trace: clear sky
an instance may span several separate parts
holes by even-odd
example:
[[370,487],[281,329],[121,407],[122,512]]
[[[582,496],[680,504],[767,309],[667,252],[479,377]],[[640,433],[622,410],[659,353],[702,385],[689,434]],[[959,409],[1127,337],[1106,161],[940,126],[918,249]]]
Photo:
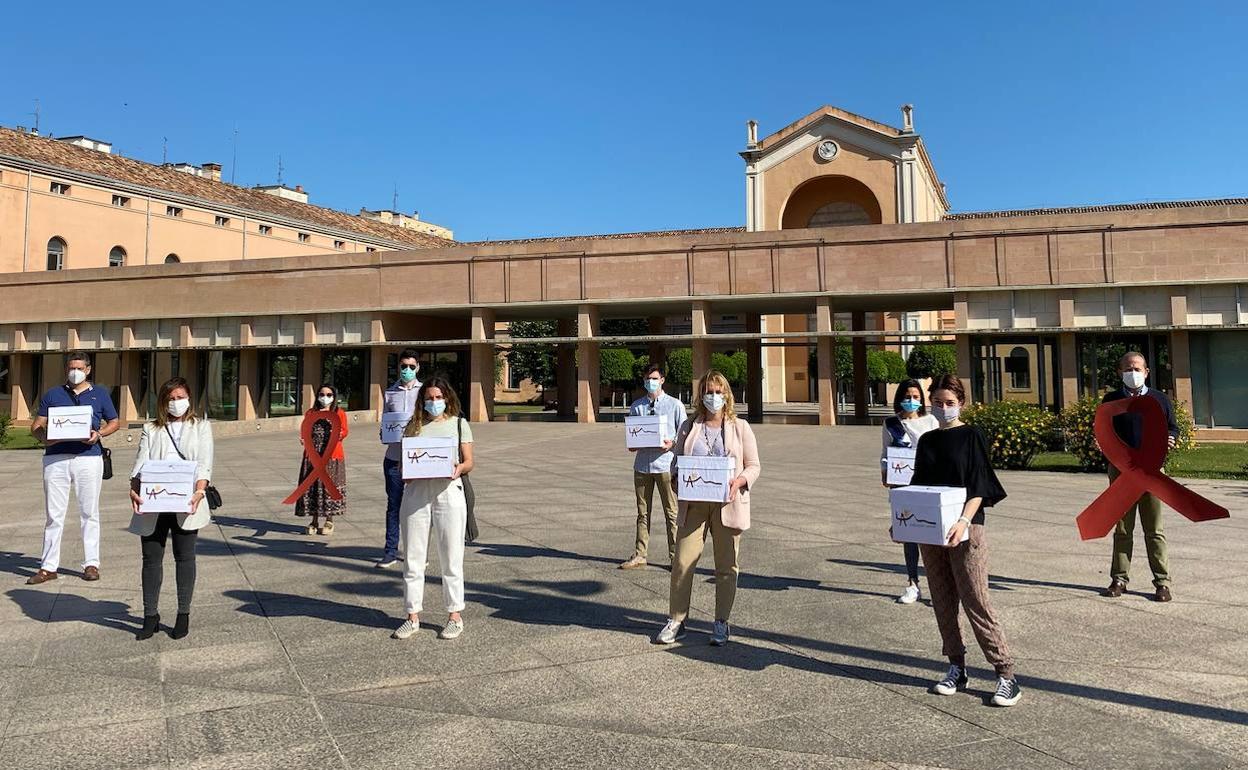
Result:
[[[344,210],[389,207],[397,185],[399,209],[454,228],[461,240],[743,225],[743,123],[753,117],[766,135],[826,103],[897,125],[901,103],[915,103],[915,119],[956,211],[1248,195],[1248,162],[1237,144],[1248,115],[1245,3],[838,3],[645,2],[617,3],[252,2],[176,3],[11,3],[5,8],[0,124],[31,126],[38,98],[43,132],[104,138],[125,155],[160,163],[166,138],[169,162],[221,162],[239,184],[274,183],[280,155],[286,184],[304,184],[314,203]],[[237,169],[231,167],[237,127]]]

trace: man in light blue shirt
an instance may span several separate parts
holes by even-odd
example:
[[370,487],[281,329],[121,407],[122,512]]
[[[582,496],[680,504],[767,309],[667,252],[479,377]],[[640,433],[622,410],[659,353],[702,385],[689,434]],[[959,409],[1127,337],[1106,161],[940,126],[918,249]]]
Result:
[[[375,566],[381,569],[391,568],[399,563],[400,525],[400,508],[403,494],[404,484],[401,473],[401,443],[387,444],[383,465],[383,474],[387,499],[385,543],[382,558]],[[399,379],[387,388],[383,395],[384,401],[384,412],[412,415],[417,407],[417,398],[422,383],[417,378],[420,366],[416,351],[409,348],[398,354]]]
[[[620,569],[638,569],[646,566],[653,495],[657,486],[665,513],[669,560],[669,565],[674,557],[676,539],[677,499],[671,484],[672,452],[673,440],[666,440],[663,448],[634,449],[634,480],[637,508],[637,521],[635,551],[631,558],[621,564]],[[686,408],[679,399],[664,392],[662,388],[665,381],[661,367],[652,363],[646,370],[643,381],[648,394],[632,403],[630,410],[630,416],[662,416],[669,425],[671,436],[675,437],[687,416]]]

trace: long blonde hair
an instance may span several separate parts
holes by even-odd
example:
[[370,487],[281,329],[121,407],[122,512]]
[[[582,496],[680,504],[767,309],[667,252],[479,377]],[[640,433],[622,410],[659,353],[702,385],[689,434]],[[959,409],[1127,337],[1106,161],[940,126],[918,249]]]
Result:
[[722,373],[711,368],[698,380],[694,418],[705,421],[713,416],[703,403],[703,398],[710,384],[718,384],[722,389],[725,401],[723,409],[723,417],[730,420],[736,419],[734,398],[730,384]]
[[435,387],[440,390],[446,403],[446,408],[443,414],[447,420],[458,418],[461,413],[460,402],[454,390],[446,379],[438,374],[423,382],[418,392],[415,409],[404,430],[404,437],[414,437],[420,435],[427,414],[424,410],[424,403],[427,390]]

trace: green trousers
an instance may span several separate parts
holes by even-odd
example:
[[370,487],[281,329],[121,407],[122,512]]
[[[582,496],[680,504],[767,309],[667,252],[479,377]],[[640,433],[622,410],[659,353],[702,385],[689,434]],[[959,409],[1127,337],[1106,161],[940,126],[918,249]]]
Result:
[[[1148,560],[1153,574],[1153,584],[1158,587],[1170,585],[1165,534],[1163,530],[1161,502],[1150,493],[1146,493],[1127,512],[1114,528],[1111,578],[1126,583],[1129,579],[1137,514],[1143,530]],[[1107,471],[1111,484],[1121,473],[1111,465]]]

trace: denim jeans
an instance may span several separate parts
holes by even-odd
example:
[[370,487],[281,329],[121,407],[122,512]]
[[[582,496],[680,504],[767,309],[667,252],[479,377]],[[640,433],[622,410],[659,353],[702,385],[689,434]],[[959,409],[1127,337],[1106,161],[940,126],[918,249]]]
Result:
[[396,460],[384,459],[383,464],[383,472],[387,497],[386,518],[386,529],[384,555],[384,559],[397,558],[400,536],[400,511],[403,495],[404,483],[402,478],[400,461]]

